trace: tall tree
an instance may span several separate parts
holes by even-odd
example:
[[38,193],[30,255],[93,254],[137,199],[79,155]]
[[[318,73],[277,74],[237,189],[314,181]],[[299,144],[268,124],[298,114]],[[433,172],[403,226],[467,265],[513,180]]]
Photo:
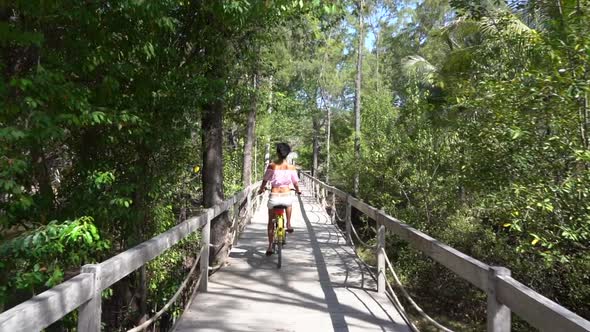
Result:
[[355,88],[354,120],[355,127],[354,154],[356,161],[356,170],[354,175],[353,192],[357,196],[359,192],[360,181],[361,153],[361,100],[362,78],[362,63],[363,59],[364,39],[363,13],[364,7],[364,0],[359,0],[357,4],[358,26],[358,39],[356,67]]
[[[258,78],[257,69],[255,69],[252,78],[252,92],[251,92],[249,109],[247,119],[245,143],[244,142],[243,165],[242,177],[244,187],[249,186],[252,182],[252,162],[254,151],[254,146],[256,138],[256,116],[258,105],[258,96],[259,94],[257,90],[258,86]],[[255,168],[258,165],[254,165]]]

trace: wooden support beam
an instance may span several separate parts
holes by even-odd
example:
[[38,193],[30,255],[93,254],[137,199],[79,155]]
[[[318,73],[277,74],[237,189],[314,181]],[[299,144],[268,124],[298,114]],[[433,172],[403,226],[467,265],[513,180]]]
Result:
[[335,224],[336,222],[336,200],[335,198],[336,196],[334,192],[332,192],[332,203],[331,220],[332,224]]
[[498,301],[497,290],[498,276],[510,276],[511,272],[508,268],[491,266],[488,271],[489,277],[487,287],[487,332],[511,332],[511,310],[506,306]]
[[377,238],[377,249],[378,273],[377,277],[378,285],[378,293],[383,294],[386,292],[386,271],[384,251],[385,249],[385,234],[386,230],[384,226],[379,221],[377,224],[378,229]]
[[353,245],[351,231],[352,233],[351,216],[351,205],[349,199],[349,195],[346,199],[346,215],[345,220],[346,236],[346,240],[348,245]]
[[201,281],[199,287],[199,291],[203,292],[207,292],[208,288],[209,265],[210,243],[211,218],[204,226],[201,231],[201,252],[200,265]]
[[92,297],[78,308],[78,331],[93,332],[101,332],[101,309],[102,301],[101,292],[102,294],[101,285],[101,264],[89,264],[91,265],[86,265],[81,268],[81,272],[91,274],[93,278],[92,286],[91,287]]

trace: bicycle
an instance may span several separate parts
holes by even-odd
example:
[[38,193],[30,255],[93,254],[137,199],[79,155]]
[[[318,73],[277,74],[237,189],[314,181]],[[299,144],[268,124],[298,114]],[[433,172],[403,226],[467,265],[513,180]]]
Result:
[[[272,222],[274,229],[273,254],[277,254],[277,268],[281,269],[282,263],[282,249],[286,242],[286,229],[285,225],[286,219],[286,212],[287,206],[283,205],[277,205],[273,207],[273,218]],[[295,191],[295,189],[291,189],[291,191]]]
[[[272,208],[273,210],[273,218],[270,222],[272,223],[273,229],[273,233],[272,254],[277,254],[278,257],[277,266],[280,270],[283,260],[283,247],[286,243],[287,235],[287,230],[285,227],[285,223],[287,216],[287,205],[276,205]],[[259,194],[267,190],[267,188],[261,188]],[[297,195],[301,195],[301,193],[297,191]],[[267,252],[267,256],[272,255]],[[291,191],[296,191],[295,189],[291,189]]]
[[277,254],[278,259],[277,264],[277,268],[281,269],[282,263],[282,248],[286,243],[286,230],[285,226],[286,212],[286,206],[282,205],[278,205],[273,208],[273,212],[274,216],[273,221],[274,232],[273,251],[274,254]]

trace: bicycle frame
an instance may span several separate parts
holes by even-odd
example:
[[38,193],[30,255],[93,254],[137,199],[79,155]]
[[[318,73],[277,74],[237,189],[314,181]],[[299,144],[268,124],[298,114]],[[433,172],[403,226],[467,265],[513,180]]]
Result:
[[286,235],[285,223],[286,219],[286,210],[283,206],[278,208],[273,208],[273,212],[274,216],[273,221],[274,231],[274,235],[273,248],[278,257],[277,267],[280,268],[282,264],[282,247],[285,243]]

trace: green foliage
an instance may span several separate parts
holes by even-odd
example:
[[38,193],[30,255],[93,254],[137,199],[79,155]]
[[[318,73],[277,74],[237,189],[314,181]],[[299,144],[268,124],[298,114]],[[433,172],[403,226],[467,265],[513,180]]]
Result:
[[[588,74],[588,24],[588,2],[564,4],[563,14],[542,2],[528,2],[525,8],[513,8],[494,2],[453,1],[455,9],[440,1],[425,1],[415,6],[398,8],[399,17],[383,27],[386,34],[381,47],[366,55],[362,96],[362,160],[354,160],[351,130],[354,121],[348,109],[342,110],[331,127],[335,135],[332,160],[336,160],[331,176],[332,182],[350,191],[355,170],[361,168],[361,197],[438,239],[489,264],[507,266],[518,279],[583,316],[589,317],[587,302],[590,297],[587,274],[590,212],[586,203],[590,188],[588,168]],[[438,313],[442,320],[466,330],[478,330],[485,318],[485,300],[456,277],[391,238],[390,248],[400,270],[426,311]],[[517,321],[516,330],[528,330],[527,326]],[[347,84],[352,90],[353,80],[349,78]]]
[[[257,111],[256,161],[262,165],[266,145],[285,140],[299,153],[298,164],[310,169],[315,155],[319,173],[350,192],[355,172],[360,170],[362,198],[454,247],[485,262],[508,266],[518,279],[587,318],[590,293],[588,278],[590,229],[590,181],[589,58],[588,1],[562,0],[563,8],[538,0],[510,6],[498,1],[430,0],[415,2],[366,1],[366,27],[374,47],[364,50],[362,97],[362,159],[354,159],[353,116],[357,4],[349,1],[163,1],[76,2],[16,1],[0,5],[0,67],[3,73],[0,88],[0,300],[11,307],[23,293],[36,293],[63,280],[79,266],[118,253],[164,231],[198,209],[201,173],[193,168],[202,164],[200,111],[212,102],[221,102],[224,116],[223,188],[227,197],[240,189],[246,115],[252,109]],[[485,305],[482,295],[393,237],[389,245],[404,279],[428,312],[449,308],[442,319],[459,329],[480,329]],[[199,239],[196,234],[148,265],[149,307],[160,308],[173,293],[190,266]],[[115,302],[138,287],[132,275],[127,289],[108,295]],[[331,128],[330,156],[327,147],[327,128]],[[323,165],[330,158],[330,169]]]
[[[77,272],[79,266],[104,259],[143,241],[172,225],[161,217],[160,206],[174,206],[174,213],[180,213],[178,206],[189,195],[179,192],[186,188],[194,198],[196,187],[181,186],[188,168],[200,160],[199,142],[192,138],[199,131],[197,105],[204,82],[199,75],[201,66],[187,60],[189,42],[179,39],[179,31],[183,31],[189,8],[182,3],[174,1],[152,3],[133,1],[98,3],[77,3],[16,1],[0,6],[0,14],[10,16],[0,28],[1,67],[4,75],[0,86],[0,234],[2,250],[2,302],[7,308]],[[71,222],[54,222],[50,220],[75,220]]]
[[2,277],[2,286],[0,290],[0,303],[4,304],[16,290],[27,290],[34,294],[41,290],[55,286],[62,281],[66,272],[71,269],[75,269],[85,262],[90,262],[94,260],[110,247],[109,242],[101,238],[97,229],[91,217],[83,217],[70,221],[60,222],[52,221],[45,225],[24,233],[15,238],[3,242],[0,246],[0,269]]
[[[202,164],[200,111],[211,100],[222,102],[226,128],[232,128],[233,141],[224,148],[225,179],[223,183],[227,196],[239,190],[241,185],[242,137],[248,101],[256,95],[259,111],[265,111],[272,88],[266,82],[276,69],[267,49],[281,23],[296,20],[301,13],[319,17],[338,11],[338,6],[332,2],[288,0],[276,1],[231,1],[211,2],[166,0],[157,2],[145,1],[68,2],[14,1],[0,5],[0,66],[3,75],[0,84],[0,238],[3,251],[0,284],[4,309],[25,298],[21,293],[41,290],[74,273],[79,265],[99,260],[125,250],[166,230],[198,210],[202,198],[198,183],[202,174],[193,168]],[[159,308],[186,271],[187,257],[195,253],[196,237],[164,254],[148,268],[150,291],[147,302]],[[117,330],[131,318],[118,316],[119,312],[133,311],[126,303],[105,313],[105,329]],[[137,288],[136,275],[130,275],[122,288],[114,287],[109,300],[118,303]],[[258,74],[261,89],[250,88],[251,76]],[[280,100],[276,109],[291,108]],[[50,220],[76,220],[72,222],[57,223]]]

